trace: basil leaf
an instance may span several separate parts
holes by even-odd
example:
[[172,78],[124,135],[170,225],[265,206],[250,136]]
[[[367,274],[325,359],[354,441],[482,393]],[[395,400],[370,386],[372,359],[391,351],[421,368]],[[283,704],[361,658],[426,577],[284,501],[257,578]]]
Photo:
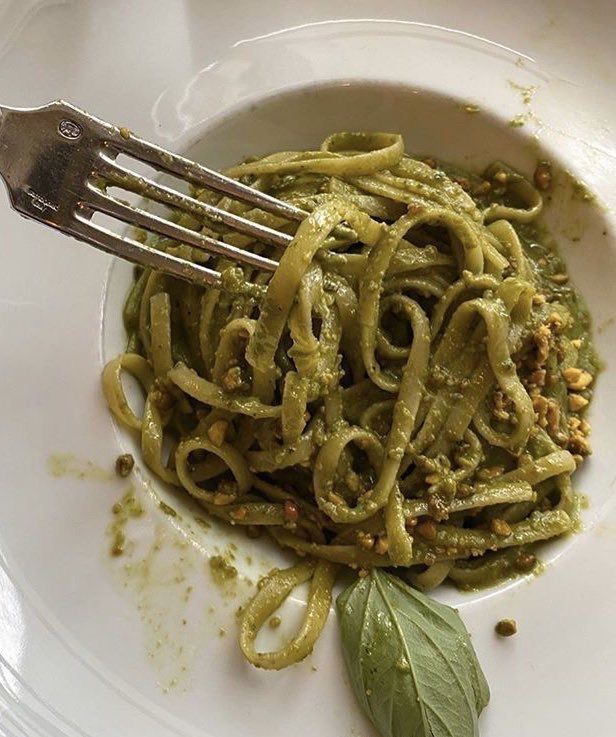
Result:
[[468,632],[454,609],[434,601],[402,582],[399,578],[375,569],[367,576],[359,579],[345,590],[336,600],[345,659],[356,696],[362,707],[383,737],[478,737],[478,716],[489,700],[489,690],[472,646]]

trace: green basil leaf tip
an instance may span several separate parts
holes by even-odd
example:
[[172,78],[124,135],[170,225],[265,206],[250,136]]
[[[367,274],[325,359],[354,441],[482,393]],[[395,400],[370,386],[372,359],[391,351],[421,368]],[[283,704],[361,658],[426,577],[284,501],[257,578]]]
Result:
[[408,586],[397,577],[375,569],[369,575],[354,582],[338,597],[337,604],[344,656],[356,697],[369,718],[383,737],[479,737],[478,716],[489,701],[489,689],[464,624],[455,610],[433,600]]

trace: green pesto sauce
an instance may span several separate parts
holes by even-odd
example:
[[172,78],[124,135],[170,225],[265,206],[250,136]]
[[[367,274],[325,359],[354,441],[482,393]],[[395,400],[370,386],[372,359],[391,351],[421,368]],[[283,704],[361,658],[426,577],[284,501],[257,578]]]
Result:
[[482,110],[479,105],[470,103],[459,105],[462,111],[468,114],[474,114],[478,113]]
[[49,456],[47,460],[47,467],[50,474],[57,478],[70,476],[80,479],[102,481],[107,481],[114,478],[113,474],[109,471],[102,468],[90,461],[84,461],[69,453],[56,453]]
[[[535,224],[525,224],[515,223],[514,225],[529,261],[540,289],[548,297],[547,309],[551,309],[557,302],[563,305],[572,317],[572,323],[563,334],[570,340],[581,339],[581,345],[570,358],[571,363],[595,375],[602,367],[592,340],[592,319],[584,298],[569,279],[562,284],[554,281],[553,276],[567,273],[566,265],[557,248],[544,228]],[[582,393],[590,400],[593,391],[589,389]]]
[[195,515],[193,518],[196,524],[200,526],[202,529],[207,530],[211,529],[211,523],[203,517]]
[[177,516],[177,512],[171,507],[164,502],[160,500],[158,505],[161,511],[165,514],[171,517],[175,517]]
[[130,486],[123,495],[120,501],[116,502],[112,507],[113,519],[112,523],[109,525],[108,532],[111,538],[110,554],[115,557],[123,555],[126,548],[126,525],[131,518],[140,517],[144,512],[143,508],[135,496],[134,486]]
[[[509,558],[492,563],[481,558],[470,562],[467,572],[467,580],[463,582],[456,582],[456,589],[466,593],[476,593],[524,576],[535,577],[542,575],[546,569],[546,564],[538,558],[530,571],[517,570]],[[472,566],[476,562],[476,573],[473,577]]]
[[509,122],[509,126],[515,128],[524,126],[527,120],[526,114],[519,114],[512,118]]
[[508,80],[509,86],[513,89],[520,93],[522,101],[525,105],[530,105],[535,94],[537,90],[537,86],[533,85],[529,86],[520,85],[512,80]]
[[224,557],[220,555],[210,557],[209,565],[212,578],[218,586],[224,586],[230,582],[234,581],[238,575],[237,569]]
[[596,203],[597,200],[595,195],[582,180],[576,177],[570,171],[565,170],[564,174],[572,189],[572,197],[577,200],[589,203]]

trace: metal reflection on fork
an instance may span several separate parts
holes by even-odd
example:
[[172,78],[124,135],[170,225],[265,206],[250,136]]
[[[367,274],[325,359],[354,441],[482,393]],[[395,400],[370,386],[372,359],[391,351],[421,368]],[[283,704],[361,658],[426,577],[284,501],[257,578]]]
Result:
[[92,217],[97,212],[213,254],[269,271],[276,270],[277,261],[233,246],[126,203],[102,189],[99,181],[135,193],[162,204],[222,223],[265,244],[284,247],[292,240],[291,236],[208,204],[129,170],[116,162],[118,155],[124,154],[194,185],[204,187],[289,220],[301,221],[308,214],[300,209],[141,139],[128,131],[100,120],[63,101],[32,109],[0,108],[0,175],[6,183],[13,208],[24,216],[38,221],[112,254],[145,267],[150,267],[199,284],[218,284],[220,273],[204,266],[146,246],[126,236],[122,236],[93,222]]

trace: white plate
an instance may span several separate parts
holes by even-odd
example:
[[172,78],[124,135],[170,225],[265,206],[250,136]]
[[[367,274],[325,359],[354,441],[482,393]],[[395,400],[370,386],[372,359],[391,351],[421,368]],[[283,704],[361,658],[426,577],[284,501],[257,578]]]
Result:
[[[0,101],[14,105],[36,105],[60,96],[176,150],[190,150],[216,167],[250,153],[316,144],[320,136],[339,128],[387,128],[404,132],[410,150],[431,152],[475,168],[497,156],[530,171],[541,149],[584,180],[600,198],[600,206],[573,201],[563,186],[546,215],[595,317],[597,345],[608,367],[600,379],[592,416],[595,453],[577,484],[591,498],[583,534],[546,548],[546,574],[477,595],[438,594],[461,609],[492,688],[492,701],[481,721],[483,737],[511,737],[523,734],[566,737],[586,732],[591,714],[595,737],[613,736],[613,712],[616,525],[611,424],[616,408],[613,288],[616,266],[613,124],[616,119],[611,42],[616,13],[611,2],[593,2],[588,9],[575,2],[339,2],[155,2],[32,2],[0,2]],[[129,529],[133,555],[113,561],[108,557],[110,507],[128,485],[109,474],[115,456],[133,440],[113,427],[99,393],[100,366],[121,346],[119,310],[131,269],[12,214],[4,199],[0,204],[3,262],[0,271],[0,456],[0,735],[13,737],[227,735],[319,734],[323,737],[372,734],[354,703],[341,662],[334,617],[309,661],[281,673],[259,673],[243,662],[235,643],[233,613],[250,587],[242,581],[222,591],[212,583],[206,558],[237,538],[237,567],[249,579],[286,557],[277,551],[215,529],[204,532],[194,521],[192,508],[173,496],[179,517],[167,517],[157,506],[158,495],[171,498],[141,470],[135,481],[149,503],[148,514]],[[519,620],[519,636],[497,641],[492,625],[506,615]],[[49,458],[58,453],[72,456],[60,464],[50,474]],[[513,84],[536,89],[529,106]],[[472,116],[460,109],[460,102],[479,104],[481,112]],[[526,117],[522,129],[507,126],[518,114]],[[294,600],[287,606],[291,620],[302,606]]]

